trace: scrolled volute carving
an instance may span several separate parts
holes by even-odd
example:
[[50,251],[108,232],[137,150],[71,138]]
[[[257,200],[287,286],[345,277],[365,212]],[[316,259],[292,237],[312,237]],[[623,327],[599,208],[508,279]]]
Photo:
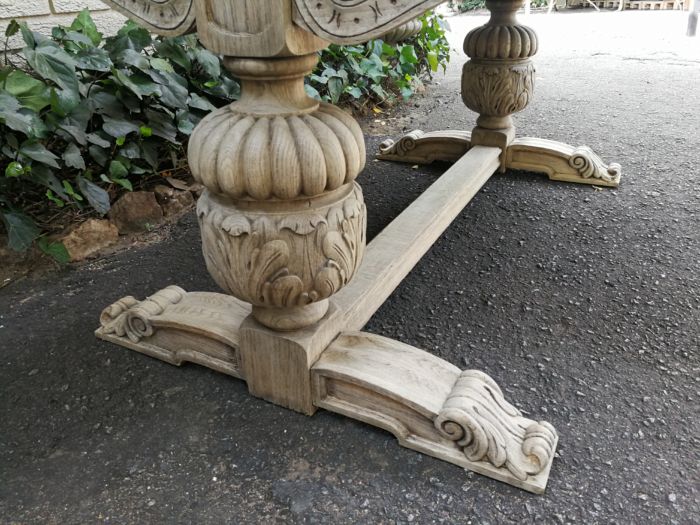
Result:
[[512,25],[493,25],[489,24],[478,27],[469,32],[464,42],[464,51],[471,59],[497,60],[513,60],[526,59],[535,55],[538,49],[538,39],[534,30],[526,26],[518,24]]
[[151,321],[153,317],[163,313],[167,306],[180,302],[186,295],[186,291],[177,286],[170,286],[141,301],[130,296],[123,298],[104,309],[100,317],[101,325],[105,334],[114,334],[121,337],[125,337],[137,344],[142,338],[152,336],[154,331]]
[[507,402],[497,384],[486,374],[473,370],[463,371],[434,422],[435,426],[442,436],[456,442],[462,449],[467,459],[474,462],[485,461],[498,468],[505,468],[518,479],[524,481],[530,476],[537,475],[551,462],[557,440],[556,430],[547,422],[533,422],[523,417],[518,410]]
[[588,146],[579,146],[574,151],[569,160],[569,165],[573,168],[577,170],[581,177],[599,179],[613,183],[619,182],[621,174],[621,165],[617,163],[613,163],[606,165],[602,159]]

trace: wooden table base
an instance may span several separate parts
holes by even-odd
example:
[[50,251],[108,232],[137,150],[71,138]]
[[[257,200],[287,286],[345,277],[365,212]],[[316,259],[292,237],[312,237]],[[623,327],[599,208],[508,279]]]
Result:
[[320,407],[382,428],[397,436],[399,444],[535,493],[544,492],[558,440],[557,433],[550,424],[527,419],[505,400],[495,381],[479,371],[464,371],[424,351],[381,336],[358,332],[494,172],[500,168],[501,149],[475,145],[368,245],[364,260],[353,281],[333,297],[327,315],[312,326],[292,332],[278,332],[262,326],[250,314],[251,306],[230,296],[216,293],[187,292],[173,285],[142,301],[127,296],[105,309],[96,336],[173,364],[193,362],[245,380],[252,394],[311,416]]
[[[610,187],[619,187],[621,168],[616,162],[606,165],[598,155],[587,146],[574,147],[561,142],[530,137],[515,138],[508,146],[502,160],[505,169],[512,169],[547,174],[550,180],[588,184]],[[419,129],[408,133],[397,141],[388,140],[381,144],[378,159],[417,164],[429,164],[435,161],[455,162],[471,148],[471,132],[452,130],[425,133]]]

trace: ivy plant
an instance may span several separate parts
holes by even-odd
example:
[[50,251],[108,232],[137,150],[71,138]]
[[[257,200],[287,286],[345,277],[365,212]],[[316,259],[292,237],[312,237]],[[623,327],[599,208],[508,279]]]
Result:
[[447,27],[443,17],[430,12],[421,17],[422,29],[416,36],[396,45],[390,45],[379,39],[361,45],[349,46],[331,45],[320,53],[319,67],[307,80],[307,92],[316,98],[337,104],[351,105],[357,108],[372,104],[390,103],[413,96],[416,88],[422,85],[422,79],[430,77],[440,69],[445,70],[449,59],[449,44],[445,35]]
[[[184,159],[187,139],[200,119],[213,109],[239,98],[239,83],[223,69],[220,58],[203,48],[194,34],[175,38],[158,38],[129,21],[113,37],[103,38],[86,9],[67,27],[56,26],[48,37],[32,31],[25,23],[10,22],[5,33],[4,59],[0,66],[0,221],[12,249],[23,252],[35,242],[45,252],[62,261],[68,256],[60,244],[47,241],[46,234],[55,228],[51,221],[56,211],[69,211],[81,215],[105,215],[121,192],[131,191],[154,173],[177,166]],[[434,14],[423,16],[421,33],[408,41],[393,46],[377,40],[358,46],[332,46],[320,52],[320,63],[308,80],[307,89],[312,96],[335,103],[359,107],[409,98],[425,77],[445,68],[449,57],[444,21]],[[8,54],[8,39],[20,34],[26,46],[16,55]]]
[[[204,49],[193,35],[169,39],[155,38],[132,22],[127,22],[114,37],[104,39],[86,10],[68,27],[54,27],[50,37],[31,31],[27,25],[13,22],[7,28],[6,39],[20,32],[25,46],[18,55],[8,55],[6,42],[3,65],[0,69],[0,215],[11,249],[24,251],[42,235],[41,213],[31,211],[49,206],[106,214],[114,197],[121,191],[133,189],[134,181],[172,165],[172,159],[184,158],[183,145],[199,120],[215,107],[235,99],[239,92],[239,84],[222,69],[219,57]],[[39,246],[55,256],[58,250],[44,240]]]

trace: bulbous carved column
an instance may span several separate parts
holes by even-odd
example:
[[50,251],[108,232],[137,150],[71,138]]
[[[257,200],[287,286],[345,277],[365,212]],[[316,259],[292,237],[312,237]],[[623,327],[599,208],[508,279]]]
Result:
[[293,330],[312,324],[324,316],[328,308],[328,298],[348,283],[360,264],[365,246],[366,212],[360,187],[354,181],[365,164],[365,147],[361,130],[353,118],[334,106],[314,100],[305,94],[303,78],[316,64],[317,54],[296,57],[257,59],[227,58],[225,64],[242,82],[242,98],[238,101],[211,113],[196,127],[189,145],[189,159],[193,176],[206,187],[197,207],[207,268],[217,283],[234,296],[253,305],[253,314],[260,323],[277,330]]
[[534,91],[535,69],[531,59],[537,51],[538,44],[535,32],[531,28],[518,24],[515,11],[523,5],[523,0],[487,0],[486,4],[491,13],[491,18],[485,25],[470,31],[464,42],[464,51],[470,58],[463,68],[462,83],[462,97],[465,105],[480,115],[472,135],[472,143],[505,148],[513,139],[515,135],[511,114],[523,110],[528,104]]

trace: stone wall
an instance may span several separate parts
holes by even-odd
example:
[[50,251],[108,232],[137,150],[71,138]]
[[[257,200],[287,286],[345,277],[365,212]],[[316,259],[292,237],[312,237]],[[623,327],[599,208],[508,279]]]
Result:
[[[32,30],[48,34],[54,25],[70,25],[71,22],[80,11],[86,8],[90,9],[98,29],[106,35],[114,34],[124,22],[125,18],[109,8],[99,0],[0,0],[0,35],[4,35],[7,25],[11,19],[27,22]],[[10,43],[11,48],[22,47],[23,43],[20,38],[13,38]]]

